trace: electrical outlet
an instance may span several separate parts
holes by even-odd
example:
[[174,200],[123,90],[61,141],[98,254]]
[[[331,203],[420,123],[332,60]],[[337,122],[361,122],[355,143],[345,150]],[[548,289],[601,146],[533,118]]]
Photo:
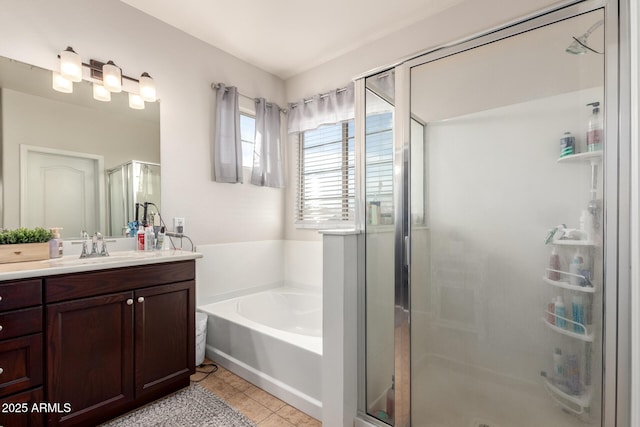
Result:
[[178,233],[185,233],[185,218],[175,217],[174,220],[174,231]]

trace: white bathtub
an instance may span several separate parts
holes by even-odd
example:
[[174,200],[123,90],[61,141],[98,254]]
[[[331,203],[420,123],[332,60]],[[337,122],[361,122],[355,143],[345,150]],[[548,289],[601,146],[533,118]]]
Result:
[[207,346],[207,356],[237,374],[284,401],[316,418],[321,420],[322,348],[322,295],[305,289],[281,287],[198,307],[198,310],[208,314]]

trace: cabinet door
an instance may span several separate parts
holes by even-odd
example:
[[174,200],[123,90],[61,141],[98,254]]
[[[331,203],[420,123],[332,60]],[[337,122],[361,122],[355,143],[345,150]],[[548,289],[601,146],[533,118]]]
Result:
[[135,292],[136,378],[136,396],[150,395],[171,388],[178,388],[188,385],[190,375],[195,369],[195,281],[188,281],[142,289]]
[[44,423],[43,413],[38,410],[33,410],[35,404],[37,409],[42,402],[44,402],[42,387],[24,392],[7,397],[0,400],[0,427],[42,427]]
[[71,404],[71,412],[67,414],[49,414],[48,421],[53,425],[83,424],[88,425],[105,413],[111,411],[132,400],[134,395],[133,370],[133,329],[134,309],[132,292],[126,292],[47,305],[47,373],[46,396],[48,402],[67,403]]

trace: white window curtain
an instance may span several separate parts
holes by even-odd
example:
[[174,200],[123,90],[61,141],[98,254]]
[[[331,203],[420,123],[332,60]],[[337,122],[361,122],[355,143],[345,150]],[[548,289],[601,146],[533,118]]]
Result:
[[236,87],[230,86],[228,87],[223,84],[219,84],[215,86],[216,92],[216,97],[215,131],[214,138],[214,179],[216,182],[229,183],[243,183],[242,147],[240,133],[240,116],[238,102],[238,92]]
[[332,124],[348,120],[354,118],[354,84],[350,83],[348,86],[342,89],[337,89],[325,94],[316,95],[309,100],[302,100],[296,103],[290,103],[288,110],[288,119],[287,128],[289,133],[301,132],[307,130],[314,129],[323,124]]
[[276,104],[267,103],[264,99],[260,98],[256,100],[255,137],[251,183],[258,186],[264,186],[278,188],[284,188],[283,155],[281,140],[281,132],[280,109]]

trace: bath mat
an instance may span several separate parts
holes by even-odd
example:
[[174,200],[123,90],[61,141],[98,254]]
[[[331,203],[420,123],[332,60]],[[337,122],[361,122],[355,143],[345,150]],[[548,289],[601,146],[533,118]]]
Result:
[[217,396],[197,384],[192,384],[187,388],[105,423],[101,427],[166,427],[256,427],[253,423],[242,414],[227,404]]

